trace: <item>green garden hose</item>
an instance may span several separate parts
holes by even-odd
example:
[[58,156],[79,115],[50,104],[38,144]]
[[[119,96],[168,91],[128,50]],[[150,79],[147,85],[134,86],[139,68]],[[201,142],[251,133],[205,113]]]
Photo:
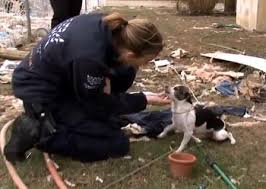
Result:
[[200,155],[204,156],[207,163],[219,176],[221,176],[222,179],[227,185],[230,189],[238,189],[238,188],[224,172],[215,161],[211,159],[209,155],[204,152],[201,146],[202,145],[197,144],[197,148],[200,154]]
[[223,171],[218,165],[215,161],[211,160],[209,156],[207,156],[206,159],[207,162],[210,167],[213,168],[216,173],[221,176],[222,179],[227,185],[230,189],[238,189],[237,187],[231,180]]

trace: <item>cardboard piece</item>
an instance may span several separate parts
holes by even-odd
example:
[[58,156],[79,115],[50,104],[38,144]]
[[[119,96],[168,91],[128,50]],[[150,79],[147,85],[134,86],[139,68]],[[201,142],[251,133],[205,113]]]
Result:
[[201,56],[217,59],[232,62],[237,63],[243,65],[244,65],[255,68],[262,71],[266,72],[266,59],[256,57],[252,56],[243,55],[239,54],[233,54],[221,52],[214,52],[216,53],[211,53],[201,54]]

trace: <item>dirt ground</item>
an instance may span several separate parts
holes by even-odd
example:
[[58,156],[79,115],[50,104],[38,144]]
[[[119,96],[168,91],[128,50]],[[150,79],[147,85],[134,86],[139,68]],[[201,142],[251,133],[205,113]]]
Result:
[[[213,52],[217,50],[228,51],[217,47],[208,45],[207,43],[226,46],[247,52],[245,54],[261,57],[266,57],[266,35],[259,33],[240,30],[236,30],[230,27],[222,28],[214,28],[210,26],[214,23],[235,24],[235,17],[218,15],[204,16],[180,16],[176,15],[175,10],[162,8],[151,9],[143,8],[108,8],[106,12],[117,11],[123,13],[129,18],[142,17],[150,19],[157,25],[164,36],[166,45],[164,51],[161,53],[160,58],[169,58],[169,53],[178,48],[182,48],[189,51],[189,55],[179,60],[172,60],[179,66],[212,64],[220,66],[227,70],[232,70],[237,71],[241,66],[232,63],[215,61],[211,64],[208,59],[200,56],[200,53]],[[237,141],[236,145],[232,145],[228,142],[220,143],[204,140],[202,145],[204,151],[211,155],[228,175],[236,181],[239,188],[244,189],[266,189],[266,146],[263,144],[266,143],[266,125],[263,123],[256,126],[248,127],[241,127],[229,128],[233,133]],[[89,163],[85,164],[61,157],[56,156],[54,159],[60,167],[60,172],[64,178],[76,184],[76,188],[103,188],[111,182],[134,170],[169,150],[169,146],[175,147],[179,145],[182,135],[172,135],[164,139],[147,142],[138,142],[131,145],[130,155],[133,158],[129,160],[123,158],[93,163]],[[168,169],[168,163],[166,157],[147,168],[111,187],[111,188],[150,189],[187,189],[198,188],[201,183],[205,185],[207,189],[224,189],[228,187],[225,184],[205,163],[204,158],[196,147],[194,142],[191,141],[186,151],[192,152],[197,156],[198,160],[196,166],[194,167],[192,177],[188,179],[172,179]],[[53,181],[47,182],[48,172],[45,167],[42,155],[39,151],[32,150],[32,155],[27,161],[16,165],[19,173],[29,187],[42,189],[55,188]],[[152,72],[140,71],[136,79],[136,84],[132,87],[131,91],[141,90],[157,92],[162,91],[165,85],[173,85],[179,82],[177,75],[174,73],[165,74],[154,71],[153,63],[144,67],[144,69],[151,69]],[[215,93],[211,93],[199,100],[204,101],[213,101],[218,104],[225,105],[243,105],[249,108],[254,104],[241,96],[239,100],[235,97],[223,97]],[[7,189],[14,188],[14,187],[6,170],[3,165],[0,171],[0,189]],[[200,96],[203,90],[210,90],[212,86],[211,83],[200,83],[192,86],[196,96]],[[12,94],[9,85],[0,84],[0,95],[7,95]],[[232,122],[243,121],[243,118],[229,117],[228,121]],[[95,180],[97,176],[103,179],[103,183]],[[0,115],[5,111],[5,107],[0,107]],[[8,119],[0,120],[1,127]],[[16,115],[9,115],[9,119]],[[145,85],[137,85],[137,83],[142,83]]]

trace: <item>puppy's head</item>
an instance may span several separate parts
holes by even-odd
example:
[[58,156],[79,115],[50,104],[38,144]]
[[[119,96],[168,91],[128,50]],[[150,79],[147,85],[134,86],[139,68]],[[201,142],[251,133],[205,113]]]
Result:
[[178,85],[174,87],[172,87],[166,86],[165,89],[165,93],[169,95],[168,96],[172,99],[170,100],[179,101],[186,101],[192,104],[192,100],[191,99],[192,97],[190,92],[189,91],[188,87],[182,85]]

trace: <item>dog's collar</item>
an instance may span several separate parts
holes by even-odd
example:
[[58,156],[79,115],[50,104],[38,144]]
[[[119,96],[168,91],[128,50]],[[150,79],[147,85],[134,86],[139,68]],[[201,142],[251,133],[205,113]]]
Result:
[[186,111],[182,112],[178,112],[172,111],[172,114],[181,114],[188,113],[194,110],[194,107]]

